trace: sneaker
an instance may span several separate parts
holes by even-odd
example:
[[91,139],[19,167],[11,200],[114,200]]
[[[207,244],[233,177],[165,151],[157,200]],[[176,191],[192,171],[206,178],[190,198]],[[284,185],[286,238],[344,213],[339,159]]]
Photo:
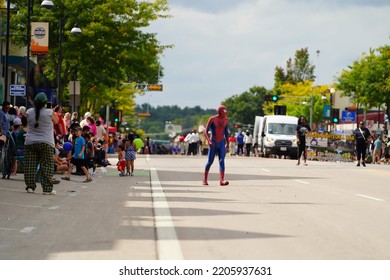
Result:
[[127,176],[123,173],[120,173],[119,176],[122,177]]
[[358,167],[360,166],[360,162],[355,166],[359,166]]
[[25,189],[27,192],[28,193],[34,193],[34,190],[31,188],[26,187]]
[[43,192],[43,195],[56,195],[56,191],[54,190],[50,191],[52,192]]
[[362,162],[362,164],[365,168],[366,166],[365,162]]
[[70,177],[61,177],[62,180],[70,181]]
[[134,176],[134,173],[130,173],[130,176]]
[[87,178],[87,179],[83,181],[83,183],[87,183],[92,181],[92,178]]

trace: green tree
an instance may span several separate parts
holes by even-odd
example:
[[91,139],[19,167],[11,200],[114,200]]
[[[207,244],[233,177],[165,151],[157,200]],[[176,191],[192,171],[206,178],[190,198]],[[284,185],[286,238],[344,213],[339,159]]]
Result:
[[[45,76],[52,81],[49,86],[55,85],[58,66],[60,33],[59,35],[61,19],[64,23],[64,34],[62,42],[61,84],[64,88],[64,92],[66,97],[68,81],[76,78],[81,81],[81,103],[84,110],[96,111],[102,105],[106,105],[117,99],[116,94],[122,95],[131,100],[138,91],[131,86],[124,86],[123,82],[141,82],[156,83],[163,73],[163,68],[160,64],[159,57],[167,46],[160,45],[155,34],[145,32],[145,27],[149,26],[150,22],[162,18],[166,18],[169,10],[167,0],[144,1],[128,0],[121,1],[111,0],[64,0],[62,1],[53,1],[55,5],[54,9],[48,10],[35,6],[31,21],[46,21],[50,22],[49,52],[41,63],[45,65]],[[11,1],[19,13],[11,18],[15,44],[26,45],[26,36],[20,36],[26,33],[26,19],[27,9],[26,0]],[[71,29],[76,22],[82,30],[82,34],[78,36],[69,34]],[[126,106],[125,111],[132,111],[134,106],[130,101]]]
[[390,101],[390,46],[387,45],[376,49],[371,49],[367,55],[365,52],[360,60],[356,60],[348,70],[344,70],[337,79],[337,88],[343,91],[343,95],[351,97],[358,107],[361,107],[366,110],[372,107],[378,107],[385,103],[389,115]]
[[275,69],[274,80],[274,94],[281,94],[280,88],[283,84],[288,83],[293,84],[302,83],[306,81],[315,81],[314,69],[315,71],[315,66],[310,64],[310,58],[308,48],[303,48],[296,51],[294,61],[290,58],[287,60],[285,69],[277,65]]
[[253,124],[256,116],[264,115],[263,106],[265,95],[271,94],[272,92],[263,87],[255,86],[244,92],[239,95],[235,95],[231,97],[224,100],[222,104],[228,107],[230,123],[236,122],[246,124]]
[[277,103],[271,102],[267,102],[264,107],[266,114],[273,114],[274,105],[284,105],[287,109],[287,115],[298,117],[302,115],[307,117],[309,119],[310,115],[311,103],[313,104],[312,113],[312,122],[315,130],[317,124],[324,122],[323,111],[325,105],[330,105],[330,85],[323,85],[315,86],[312,81],[307,81],[301,82],[295,84],[285,83],[280,87],[280,95]]

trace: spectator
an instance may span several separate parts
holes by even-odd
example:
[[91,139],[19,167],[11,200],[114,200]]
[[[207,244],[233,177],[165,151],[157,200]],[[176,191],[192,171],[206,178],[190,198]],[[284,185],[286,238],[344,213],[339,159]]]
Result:
[[236,138],[237,140],[237,155],[242,155],[243,157],[244,153],[244,149],[243,151],[244,143],[244,136],[242,131],[240,132],[239,133]]
[[7,132],[9,131],[10,127],[10,122],[8,117],[8,113],[11,107],[10,102],[6,101],[4,101],[2,105],[2,110],[0,110],[0,135],[1,133],[7,136]]
[[54,111],[58,117],[58,123],[56,124],[54,124],[54,130],[58,141],[62,140],[64,136],[66,133],[66,128],[65,123],[62,116],[62,108],[60,105],[56,105],[58,106],[55,106]]
[[87,118],[90,117],[91,117],[91,113],[90,112],[86,112],[84,115],[84,119],[80,122],[80,126],[83,127],[87,124]]
[[231,134],[229,138],[229,152],[230,156],[232,156],[236,154],[236,145],[237,141],[235,136],[233,135],[235,134]]
[[383,151],[385,146],[380,136],[374,141],[373,162],[373,164],[380,164],[381,160],[381,156],[382,152]]
[[134,162],[136,158],[136,146],[134,142],[135,136],[132,132],[128,136],[128,138],[125,144],[125,156],[127,173],[128,175],[133,176],[134,174]]
[[81,127],[77,127],[76,132],[77,130],[77,138],[76,138],[73,146],[74,148],[74,152],[72,157],[70,161],[69,167],[64,177],[60,178],[68,181],[70,180],[70,175],[72,171],[74,165],[79,166],[84,173],[86,177],[86,178],[83,182],[85,183],[93,181],[90,174],[86,167],[84,150],[85,152],[85,141],[83,137],[82,136],[82,129]]
[[67,132],[71,124],[71,116],[70,112],[66,112],[63,119],[64,119],[65,127],[65,128]]
[[251,153],[253,139],[251,134],[250,134],[249,130],[247,130],[245,135],[244,138],[245,145],[246,149],[246,156],[249,157],[250,157],[250,151]]
[[54,165],[53,150],[55,147],[53,123],[58,123],[58,116],[50,109],[46,109],[47,97],[45,93],[41,92],[36,95],[34,103],[34,107],[27,110],[26,114],[28,126],[25,143],[25,158],[24,177],[26,185],[26,191],[30,193],[34,192],[36,188],[36,174],[38,170],[43,190],[43,194],[50,195],[56,194],[55,190],[53,190],[53,184],[52,179],[54,172]]
[[78,113],[77,112],[73,112],[72,114],[71,121],[71,125],[77,123],[78,124],[79,123],[78,120]]

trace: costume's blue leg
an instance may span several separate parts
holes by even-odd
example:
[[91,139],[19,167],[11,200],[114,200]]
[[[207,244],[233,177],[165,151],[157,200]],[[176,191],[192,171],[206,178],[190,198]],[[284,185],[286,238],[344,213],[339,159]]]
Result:
[[[208,162],[206,164],[205,168],[207,171],[210,170],[211,165],[213,164],[216,152],[216,148],[218,147],[214,146],[213,148],[209,147],[208,154]],[[215,143],[214,144],[215,146]]]
[[216,150],[215,145],[213,148],[209,147],[208,154],[208,162],[206,164],[204,174],[203,181],[203,185],[208,185],[207,179],[210,168],[213,163],[215,156],[215,152]]
[[226,149],[224,141],[220,142],[222,143],[219,143],[218,151],[219,165],[219,170],[220,172],[224,172],[225,170],[225,164],[224,162],[226,154]]

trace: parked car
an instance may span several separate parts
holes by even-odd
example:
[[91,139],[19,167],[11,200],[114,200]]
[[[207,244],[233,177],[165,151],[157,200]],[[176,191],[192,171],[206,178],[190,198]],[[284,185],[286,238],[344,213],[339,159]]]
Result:
[[152,154],[172,154],[171,142],[168,140],[153,140],[151,150],[152,148]]

